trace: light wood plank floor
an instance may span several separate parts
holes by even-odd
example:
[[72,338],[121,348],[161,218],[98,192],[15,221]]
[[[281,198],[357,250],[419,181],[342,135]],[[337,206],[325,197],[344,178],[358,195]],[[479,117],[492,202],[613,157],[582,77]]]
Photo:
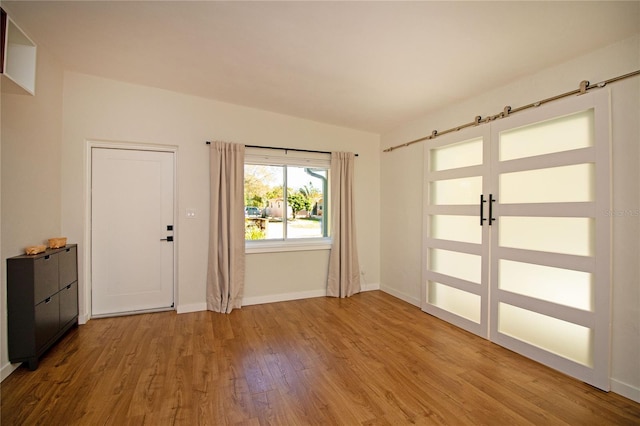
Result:
[[640,425],[640,405],[613,393],[605,393],[456,328],[380,291],[373,291],[346,299],[320,298],[245,307],[228,315],[204,312],[177,315],[171,312],[92,320],[72,331],[43,358],[37,371],[30,372],[22,366],[1,384],[1,425],[103,425],[189,425],[266,424],[289,425],[316,424],[359,425],[437,424],[470,425],[560,424],[583,425]]

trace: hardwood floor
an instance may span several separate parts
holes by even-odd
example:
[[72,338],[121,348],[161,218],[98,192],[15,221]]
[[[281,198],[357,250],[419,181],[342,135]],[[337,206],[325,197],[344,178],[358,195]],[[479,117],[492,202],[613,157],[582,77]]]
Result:
[[43,359],[34,373],[21,366],[1,384],[1,425],[66,424],[89,425],[130,425],[325,424],[353,425],[442,424],[503,424],[640,425],[640,405],[613,393],[605,393],[456,328],[380,291],[363,293],[347,299],[321,298],[244,307],[228,315],[204,312],[177,315],[171,312],[92,320],[68,333]]

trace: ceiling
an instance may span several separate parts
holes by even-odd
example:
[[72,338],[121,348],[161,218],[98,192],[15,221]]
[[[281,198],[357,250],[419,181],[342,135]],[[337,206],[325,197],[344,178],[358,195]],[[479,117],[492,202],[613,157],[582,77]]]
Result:
[[2,6],[33,40],[51,54],[68,70],[156,87],[381,134],[439,108],[479,94],[545,68],[640,33],[640,2],[482,2],[379,2],[358,1],[350,2],[285,2],[95,1],[3,1]]

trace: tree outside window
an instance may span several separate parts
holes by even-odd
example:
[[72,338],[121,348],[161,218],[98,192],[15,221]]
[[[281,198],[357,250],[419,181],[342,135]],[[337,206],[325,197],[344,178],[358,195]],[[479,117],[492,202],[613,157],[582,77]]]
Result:
[[[328,237],[328,228],[325,215],[326,209],[328,168],[279,165],[245,164],[245,240],[280,240],[314,238]],[[246,214],[248,207],[257,208],[260,213],[258,217],[250,217]]]

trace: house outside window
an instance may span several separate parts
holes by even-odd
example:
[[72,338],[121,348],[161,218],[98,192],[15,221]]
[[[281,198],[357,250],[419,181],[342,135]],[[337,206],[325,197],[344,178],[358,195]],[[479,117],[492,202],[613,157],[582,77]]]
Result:
[[[246,252],[280,251],[326,249],[330,248],[329,227],[326,201],[328,197],[330,159],[328,154],[305,153],[268,149],[248,148],[245,157],[244,178]],[[248,216],[248,211],[260,213]]]

